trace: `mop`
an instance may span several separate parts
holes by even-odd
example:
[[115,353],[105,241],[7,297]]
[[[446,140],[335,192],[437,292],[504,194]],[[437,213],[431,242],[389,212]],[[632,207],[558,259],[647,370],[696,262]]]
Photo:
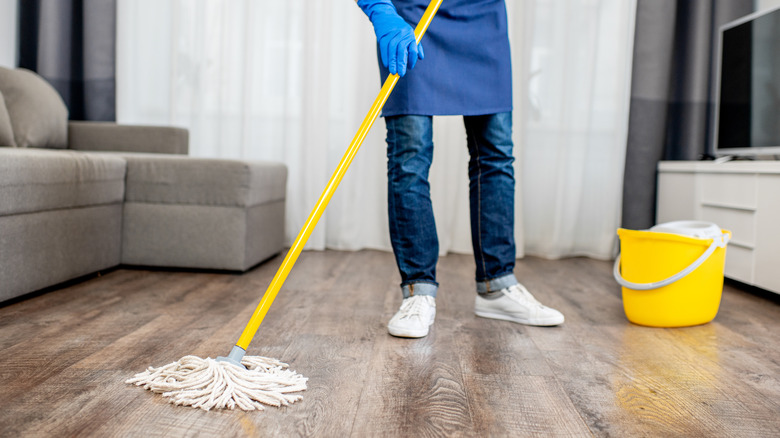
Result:
[[[306,390],[307,378],[289,369],[288,365],[275,359],[258,356],[245,356],[250,343],[318,221],[399,78],[398,74],[390,74],[387,79],[338,166],[276,273],[240,337],[227,357],[208,358],[204,359],[194,356],[186,356],[177,361],[161,367],[151,367],[129,379],[125,383],[137,385],[166,397],[172,404],[205,409],[223,409],[264,410],[264,405],[277,406],[287,406],[303,398],[295,393]],[[419,43],[443,0],[432,0],[415,29],[415,40]]]

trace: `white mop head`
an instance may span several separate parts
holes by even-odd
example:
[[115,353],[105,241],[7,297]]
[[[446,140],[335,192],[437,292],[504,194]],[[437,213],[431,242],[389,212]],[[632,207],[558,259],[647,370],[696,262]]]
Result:
[[264,410],[263,404],[274,406],[286,406],[303,398],[299,395],[288,394],[305,390],[307,378],[288,369],[288,365],[275,359],[257,356],[244,356],[241,361],[247,370],[230,363],[208,358],[204,359],[194,356],[185,356],[178,361],[158,368],[150,367],[145,371],[137,374],[125,382],[143,387],[168,398],[171,403],[209,410],[213,408],[223,409]]

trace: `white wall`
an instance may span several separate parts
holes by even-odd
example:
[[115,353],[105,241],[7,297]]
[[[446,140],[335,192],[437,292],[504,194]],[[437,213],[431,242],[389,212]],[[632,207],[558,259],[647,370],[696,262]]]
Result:
[[780,0],[757,0],[756,3],[756,11],[762,11],[771,8],[780,6]]
[[16,50],[17,30],[17,0],[0,0],[0,66],[11,67],[15,67],[17,62]]

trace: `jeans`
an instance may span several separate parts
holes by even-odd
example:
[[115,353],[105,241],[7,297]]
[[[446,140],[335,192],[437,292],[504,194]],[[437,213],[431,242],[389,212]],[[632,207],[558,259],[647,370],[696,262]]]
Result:
[[[386,117],[388,170],[388,208],[391,243],[402,280],[401,288],[405,298],[414,295],[429,295],[435,297],[437,292],[436,269],[439,247],[430,194],[428,176],[433,154],[432,116],[403,115]],[[513,274],[515,259],[514,224],[514,181],[511,129],[512,121],[511,112],[464,117],[470,159],[468,169],[469,178],[471,235],[476,267],[477,292],[486,294],[518,283]]]

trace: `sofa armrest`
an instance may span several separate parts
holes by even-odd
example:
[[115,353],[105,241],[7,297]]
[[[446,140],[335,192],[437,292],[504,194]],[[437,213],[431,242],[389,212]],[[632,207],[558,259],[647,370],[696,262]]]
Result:
[[72,121],[68,123],[68,148],[75,150],[158,153],[188,155],[188,130],[181,128],[161,126],[120,125],[112,122],[94,122]]

